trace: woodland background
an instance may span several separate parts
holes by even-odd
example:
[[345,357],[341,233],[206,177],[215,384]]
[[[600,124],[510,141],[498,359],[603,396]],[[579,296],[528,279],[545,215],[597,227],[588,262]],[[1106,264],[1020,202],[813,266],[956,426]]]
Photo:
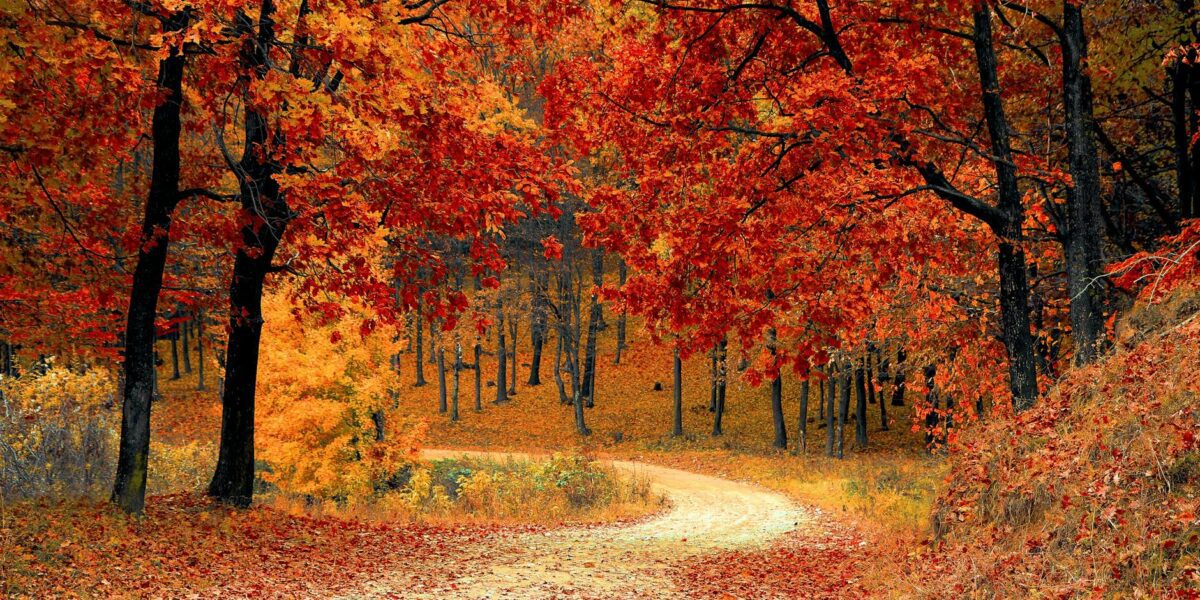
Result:
[[[1196,596],[1200,523],[1197,517],[1197,264],[1200,223],[1200,16],[1190,0],[1038,0],[570,1],[30,0],[0,2],[0,399],[2,590],[20,596],[173,590],[314,593],[410,560],[414,586],[443,575],[447,545],[488,542],[517,529],[640,518],[658,509],[645,486],[618,480],[590,457],[629,456],[757,482],[831,514],[818,540],[794,536],[780,547],[688,565],[678,576],[698,596],[738,588],[748,595]],[[547,465],[427,464],[415,456],[420,446],[563,451]],[[189,539],[216,557],[202,567]],[[342,564],[313,566],[334,551]]]

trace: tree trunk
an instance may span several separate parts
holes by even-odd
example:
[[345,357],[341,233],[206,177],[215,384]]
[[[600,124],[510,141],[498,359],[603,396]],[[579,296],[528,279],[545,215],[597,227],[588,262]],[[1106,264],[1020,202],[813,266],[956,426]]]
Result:
[[1189,113],[1187,106],[1191,69],[1181,57],[1167,68],[1171,82],[1171,107],[1174,145],[1173,152],[1175,161],[1179,211],[1183,219],[1194,218],[1200,214],[1200,206],[1196,205],[1193,188],[1196,184],[1191,166],[1190,152],[1192,135],[1189,130]]
[[684,433],[683,427],[682,374],[682,362],[679,350],[677,346],[674,350],[673,373],[674,378],[673,393],[674,406],[673,415],[673,422],[672,437],[681,437]]
[[170,342],[171,351],[172,371],[171,380],[177,380],[181,378],[179,354],[178,348],[179,342],[179,336],[177,332],[169,338]]
[[508,397],[517,395],[517,344],[518,324],[517,315],[510,315],[508,323],[509,329],[509,338],[511,342],[510,349],[508,356],[510,364],[508,382],[509,382]]
[[[279,168],[266,157],[264,150],[271,147],[268,118],[246,98],[244,151],[238,166],[243,212],[249,217],[241,230],[242,244],[237,250],[229,294],[231,307],[226,359],[227,365],[222,402],[222,425],[217,466],[209,488],[209,495],[236,506],[248,506],[252,500],[255,464],[254,451],[254,413],[259,351],[263,325],[262,298],[265,277],[271,270],[271,262],[291,217],[291,211],[274,176]],[[243,53],[243,59],[260,80],[268,70],[267,54],[274,41],[274,2],[263,0],[258,25],[258,38],[252,50]]]
[[1082,4],[1075,0],[1063,0],[1062,44],[1063,58],[1063,94],[1066,111],[1066,127],[1069,169],[1073,185],[1068,190],[1067,269],[1070,299],[1070,320],[1075,343],[1075,364],[1091,363],[1099,355],[1104,339],[1104,304],[1102,240],[1101,191],[1098,155],[1094,137],[1093,97],[1091,80],[1088,74],[1088,41],[1085,33]]
[[855,394],[855,435],[856,447],[861,450],[866,448],[868,442],[867,427],[867,418],[866,413],[867,409],[866,374],[862,363],[854,370]]
[[414,318],[415,323],[415,371],[416,369],[414,387],[421,387],[427,384],[424,373],[424,357],[422,312],[423,302],[423,293],[418,292],[416,314]]
[[894,386],[891,401],[891,405],[895,407],[903,407],[906,388],[905,373],[905,366],[906,354],[903,348],[899,348],[897,352],[897,361],[895,367],[895,373],[893,377]]
[[711,362],[710,369],[710,397],[709,412],[715,412],[717,408],[718,367],[717,360],[717,348],[715,345],[710,351]]
[[807,451],[807,437],[808,407],[810,391],[810,378],[806,375],[801,384],[801,391],[799,401],[799,416],[797,426],[797,435],[796,454],[806,455]]
[[937,364],[928,365],[924,370],[924,374],[926,382],[926,400],[928,411],[925,421],[925,430],[926,428],[925,440],[927,447],[931,447],[933,443],[937,440],[937,429],[941,420],[940,409],[940,398],[936,388],[936,380]]
[[191,341],[189,333],[191,322],[191,318],[180,324],[181,342],[183,365],[183,372],[189,374],[193,371],[190,358],[190,346]]
[[768,331],[768,349],[772,359],[772,367],[776,372],[771,381],[770,395],[774,432],[773,448],[786,449],[788,445],[785,418],[782,402],[782,377],[779,371],[779,365],[774,364],[778,352],[776,346],[777,333],[774,328]]
[[508,401],[507,390],[507,351],[503,305],[502,300],[498,299],[496,310],[497,350],[497,365],[496,396],[493,404],[502,404]]
[[818,402],[819,412],[817,421],[818,423],[818,429],[825,421],[825,412],[826,382],[823,377],[819,383],[819,395]]
[[727,367],[727,339],[723,337],[718,346],[717,353],[717,388],[716,407],[714,414],[712,436],[719,436],[723,435],[722,423],[723,415],[725,411],[725,402],[728,370]]
[[[616,345],[614,359],[612,364],[616,365],[620,364],[622,353],[626,346],[627,313],[624,309],[617,314]],[[627,265],[623,259],[618,259],[618,274],[619,286],[623,287],[627,279]]]
[[842,367],[841,372],[842,378],[840,389],[836,427],[836,450],[837,458],[841,459],[844,458],[844,426],[847,421],[850,401],[852,370],[848,361]]
[[[1180,187],[1181,199],[1186,198],[1181,204],[1184,218],[1200,218],[1200,143],[1190,143],[1200,132],[1200,47],[1195,46],[1200,39],[1200,26],[1194,20],[1190,20],[1191,45],[1179,62],[1186,62],[1186,79],[1184,85],[1190,98],[1190,108],[1187,112],[1188,119],[1185,125],[1185,130],[1191,151],[1190,158],[1190,185],[1186,187],[1189,195],[1184,196],[1184,188]],[[1177,7],[1182,17],[1194,17],[1196,8],[1194,0],[1176,0]]]
[[204,350],[205,346],[204,333],[204,324],[205,314],[202,308],[197,315],[196,324],[197,370],[198,376],[197,391],[206,391],[205,376],[205,365]]
[[875,382],[870,384],[873,391],[877,383],[879,385],[878,394],[878,402],[880,409],[881,431],[889,431],[890,427],[887,411],[888,403],[883,400],[883,390],[881,380],[883,376],[881,372]]
[[1011,149],[1011,135],[1001,91],[991,25],[991,13],[987,4],[980,2],[974,16],[974,42],[981,87],[982,101],[990,135],[994,169],[997,175],[999,194],[998,208],[1002,218],[1001,222],[989,224],[1000,239],[998,255],[1001,288],[1000,305],[1003,339],[1009,361],[1009,378],[1014,407],[1018,411],[1032,406],[1038,395],[1035,348],[1029,320],[1030,305],[1023,241],[1024,209]]
[[540,275],[530,277],[531,306],[532,306],[530,327],[531,343],[531,360],[527,385],[536,386],[541,384],[540,374],[542,357],[546,334],[546,322],[547,316],[546,311],[545,286],[549,284],[540,279]]
[[562,374],[562,364],[564,351],[563,342],[563,336],[557,335],[557,346],[553,373],[555,381],[559,394],[561,404],[568,405],[573,401],[571,396],[566,392],[564,380]]
[[837,436],[836,403],[838,383],[840,376],[834,363],[831,361],[827,367],[827,386],[825,402],[826,444],[826,455],[831,458],[835,456],[836,446],[835,441]]
[[382,409],[377,409],[370,412],[374,430],[374,438],[376,442],[384,441],[386,436],[386,429],[385,414]]
[[451,395],[450,418],[450,422],[457,422],[460,417],[459,410],[460,380],[461,372],[463,368],[463,355],[461,342],[456,337],[454,348],[453,381]]
[[473,348],[474,360],[475,364],[474,371],[475,407],[475,412],[482,412],[483,408],[482,401],[482,346],[478,338],[477,338]]
[[865,378],[868,404],[873,405],[877,403],[875,380],[875,370],[872,364],[872,360],[875,353],[873,347],[869,347],[863,359],[864,365]]
[[[591,297],[591,304],[585,349],[583,380],[583,392],[588,409],[594,407],[595,397],[595,376],[596,372],[598,335],[601,327],[602,311],[602,306],[597,295],[593,293]],[[592,252],[592,273],[593,285],[599,288],[603,283],[603,255],[598,249]]]
[[444,414],[448,413],[447,390],[447,386],[444,353],[444,349],[439,339],[435,345],[436,351],[436,364],[438,381],[439,413]]
[[434,321],[430,320],[428,322],[428,341],[427,364],[435,366],[436,362],[435,341],[437,336],[435,330],[435,325]]
[[[150,434],[150,414],[155,375],[154,353],[155,321],[168,250],[171,215],[179,199],[182,83],[186,59],[180,48],[173,47],[168,56],[160,61],[156,85],[165,92],[164,100],[155,107],[152,118],[153,161],[150,185],[145,207],[140,246],[132,280],[124,339],[122,418],[117,467],[111,501],[128,513],[141,513],[144,507]],[[176,15],[163,22],[164,32],[180,31],[187,26],[187,15]]]

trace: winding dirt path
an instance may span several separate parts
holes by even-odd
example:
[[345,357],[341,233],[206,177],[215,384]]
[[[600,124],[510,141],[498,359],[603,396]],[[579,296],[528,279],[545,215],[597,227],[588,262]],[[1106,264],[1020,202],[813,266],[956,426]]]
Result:
[[[570,528],[516,535],[482,549],[463,549],[462,561],[443,588],[423,595],[405,591],[400,579],[372,582],[359,597],[511,599],[522,598],[683,598],[668,574],[687,558],[706,553],[760,547],[797,528],[812,524],[814,515],[779,494],[747,484],[644,463],[614,460],[606,462],[622,472],[648,479],[656,493],[664,495],[672,505],[665,513],[639,523],[585,528]],[[425,450],[423,456],[431,459],[470,456],[498,459],[537,459],[526,454],[440,450]]]

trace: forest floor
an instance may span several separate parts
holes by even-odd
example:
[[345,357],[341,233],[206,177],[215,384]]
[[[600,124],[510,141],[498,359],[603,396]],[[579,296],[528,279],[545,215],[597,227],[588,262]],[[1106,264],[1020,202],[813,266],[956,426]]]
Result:
[[[800,590],[807,596],[853,597],[858,588],[835,570],[816,588],[811,580],[803,581],[803,589],[779,586],[779,582],[757,576],[752,570],[778,561],[767,553],[791,550],[793,559],[779,566],[799,571],[795,558],[809,558],[815,574],[828,562],[827,552],[860,552],[867,543],[847,538],[842,531],[828,528],[830,519],[819,509],[801,507],[781,494],[757,486],[661,466],[613,459],[605,462],[628,476],[644,478],[671,504],[668,512],[638,522],[597,527],[554,529],[498,538],[495,545],[469,547],[451,560],[467,567],[419,594],[410,588],[406,571],[379,578],[350,593],[346,597],[508,598],[678,598],[704,596],[729,597],[792,597]],[[462,456],[499,460],[531,458],[529,454],[424,450],[423,458],[438,459]],[[720,565],[723,577],[714,581],[713,565]]]
[[[889,585],[928,526],[929,507],[945,473],[945,459],[922,452],[918,435],[911,432],[909,406],[889,409],[889,430],[880,430],[879,404],[870,406],[871,444],[857,449],[848,438],[845,461],[822,456],[826,430],[820,426],[815,388],[808,421],[808,450],[797,452],[798,384],[789,373],[785,380],[785,403],[792,449],[770,448],[770,408],[764,391],[731,377],[723,437],[710,435],[707,357],[693,357],[684,363],[685,436],[670,437],[670,390],[655,391],[671,358],[668,350],[637,340],[617,365],[611,365],[612,348],[602,348],[596,407],[587,411],[593,435],[583,439],[575,433],[568,407],[561,406],[549,364],[543,366],[543,385],[527,387],[528,363],[520,360],[518,394],[503,404],[493,404],[495,358],[485,354],[482,412],[474,410],[473,372],[464,373],[460,422],[438,413],[434,366],[424,365],[429,385],[414,386],[414,354],[405,354],[396,381],[401,392],[394,416],[398,427],[424,424],[423,445],[489,454],[575,452],[627,466],[652,477],[673,507],[647,521],[594,526],[550,526],[541,515],[528,515],[528,525],[490,527],[482,540],[435,534],[436,561],[386,560],[354,576],[346,596],[513,598],[583,597],[816,598],[863,597]],[[221,410],[213,392],[194,393],[191,376],[183,380],[164,383],[167,398],[153,414],[161,452],[152,453],[152,472],[209,474],[216,449],[196,441],[215,438]],[[204,482],[159,477],[151,485],[159,491],[202,488]]]
[[[196,391],[195,372],[175,381],[163,376],[163,397],[154,410],[149,509],[145,519],[127,519],[102,502],[24,503],[0,509],[0,543],[15,552],[1,552],[0,589],[19,597],[157,596],[301,597],[638,598],[861,598],[889,587],[927,529],[930,506],[945,474],[944,459],[921,451],[919,436],[910,431],[910,407],[890,408],[885,431],[879,403],[870,407],[871,444],[859,449],[848,438],[845,460],[823,457],[824,435],[815,400],[809,408],[807,452],[796,447],[799,386],[789,373],[785,380],[785,404],[792,444],[788,450],[770,448],[770,406],[764,391],[731,377],[724,435],[711,436],[706,357],[693,357],[684,364],[685,433],[683,437],[670,437],[670,390],[656,390],[670,363],[669,350],[638,340],[614,366],[610,347],[602,347],[596,407],[586,412],[594,435],[578,437],[569,410],[560,403],[549,364],[544,366],[542,386],[527,386],[528,362],[520,361],[518,394],[502,405],[491,402],[495,384],[485,386],[480,412],[474,411],[473,371],[464,374],[461,421],[452,422],[437,410],[437,385],[414,386],[414,354],[405,354],[395,383],[402,393],[388,424],[425,429],[421,445],[496,453],[580,452],[651,480],[671,507],[637,521],[565,526],[537,513],[514,523],[427,522],[310,511],[265,501],[246,512],[209,503],[200,493],[214,464],[221,409],[211,377],[207,391]],[[484,356],[484,383],[495,371],[494,357]]]

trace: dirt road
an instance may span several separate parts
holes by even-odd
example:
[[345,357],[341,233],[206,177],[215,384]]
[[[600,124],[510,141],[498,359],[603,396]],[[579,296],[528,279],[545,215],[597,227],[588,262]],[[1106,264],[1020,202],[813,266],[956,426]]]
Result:
[[[358,597],[510,599],[525,598],[682,598],[667,575],[671,568],[690,556],[716,551],[758,547],[812,521],[812,515],[779,494],[750,485],[669,468],[628,461],[608,461],[615,469],[650,480],[654,490],[667,498],[672,507],[659,516],[638,523],[587,528],[570,528],[535,534],[523,534],[484,549],[465,549],[455,576],[436,592],[417,595],[404,589],[400,578],[378,580],[359,592]],[[497,459],[530,457],[520,454],[427,450],[422,456],[433,459],[472,455]]]

